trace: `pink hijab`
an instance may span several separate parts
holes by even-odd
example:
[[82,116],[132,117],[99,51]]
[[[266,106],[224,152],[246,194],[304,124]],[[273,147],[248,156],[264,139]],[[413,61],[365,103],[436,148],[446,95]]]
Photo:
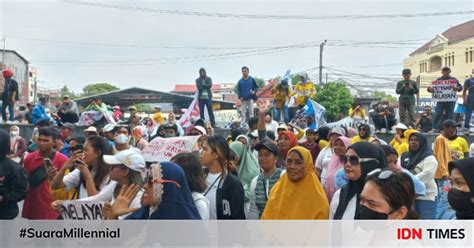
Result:
[[[327,172],[325,180],[325,184],[323,186],[329,201],[330,202],[331,202],[333,194],[334,194],[336,190],[335,181],[335,176],[337,172],[341,167],[342,169],[344,165],[341,161],[339,156],[334,153],[328,165]],[[351,140],[346,137],[342,136],[337,138],[334,142],[334,144],[337,140],[341,140],[344,144],[345,149],[347,149],[351,144]]]

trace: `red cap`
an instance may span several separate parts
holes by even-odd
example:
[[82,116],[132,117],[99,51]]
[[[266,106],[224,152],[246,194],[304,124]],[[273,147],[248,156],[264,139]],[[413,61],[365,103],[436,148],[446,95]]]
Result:
[[2,73],[4,77],[5,78],[9,78],[13,76],[13,73],[11,69],[7,68],[3,70]]

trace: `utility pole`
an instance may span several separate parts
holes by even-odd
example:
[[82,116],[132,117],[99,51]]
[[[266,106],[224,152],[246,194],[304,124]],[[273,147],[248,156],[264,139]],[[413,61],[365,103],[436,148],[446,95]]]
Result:
[[33,100],[34,98],[33,102],[36,103],[37,101],[37,79],[35,75],[34,84],[34,96]]
[[327,40],[323,40],[325,41],[320,44],[320,53],[319,70],[319,84],[321,85],[323,84],[322,77],[323,61],[323,55],[324,45],[326,44]]
[[6,41],[6,35],[4,35],[3,44],[2,59],[2,67],[3,67],[2,69],[6,68],[5,61],[5,57]]

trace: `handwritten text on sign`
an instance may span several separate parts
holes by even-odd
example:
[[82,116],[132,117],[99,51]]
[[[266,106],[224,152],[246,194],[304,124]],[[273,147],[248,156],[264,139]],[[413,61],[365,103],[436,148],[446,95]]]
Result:
[[89,201],[64,201],[61,207],[62,211],[61,214],[63,219],[80,220],[93,220],[106,219],[102,212],[103,202],[99,201],[95,202]]
[[165,138],[157,137],[150,142],[145,148],[142,153],[146,161],[153,162],[159,162],[170,161],[171,158],[178,154],[183,153],[187,153],[192,152],[193,148],[196,144],[199,136],[185,136],[187,137]]
[[457,101],[457,93],[452,88],[457,87],[457,80],[437,80],[432,82],[432,91],[433,89],[432,96],[433,100],[434,100],[438,102]]

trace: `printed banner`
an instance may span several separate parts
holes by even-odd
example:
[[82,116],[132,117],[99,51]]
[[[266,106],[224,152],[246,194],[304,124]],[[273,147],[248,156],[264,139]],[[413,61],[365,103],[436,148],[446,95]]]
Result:
[[433,100],[437,102],[443,102],[456,101],[457,97],[457,92],[452,89],[457,86],[457,80],[437,80],[432,82],[432,91],[433,89],[432,96]]
[[[195,120],[200,119],[200,113],[198,101],[198,92],[196,92],[196,93],[193,100],[186,111],[177,122],[185,129],[190,126],[192,125],[190,120]],[[205,120],[210,120],[209,116],[206,105],[205,108]]]
[[158,137],[152,140],[144,149],[142,153],[146,161],[151,162],[159,162],[170,161],[171,158],[177,154],[182,153],[186,153],[191,152],[197,148],[197,141],[200,136],[184,136],[186,137],[164,138]]
[[64,201],[61,207],[62,210],[61,213],[62,218],[66,220],[96,220],[105,219],[105,216],[103,214],[102,209],[104,202],[100,201]]

